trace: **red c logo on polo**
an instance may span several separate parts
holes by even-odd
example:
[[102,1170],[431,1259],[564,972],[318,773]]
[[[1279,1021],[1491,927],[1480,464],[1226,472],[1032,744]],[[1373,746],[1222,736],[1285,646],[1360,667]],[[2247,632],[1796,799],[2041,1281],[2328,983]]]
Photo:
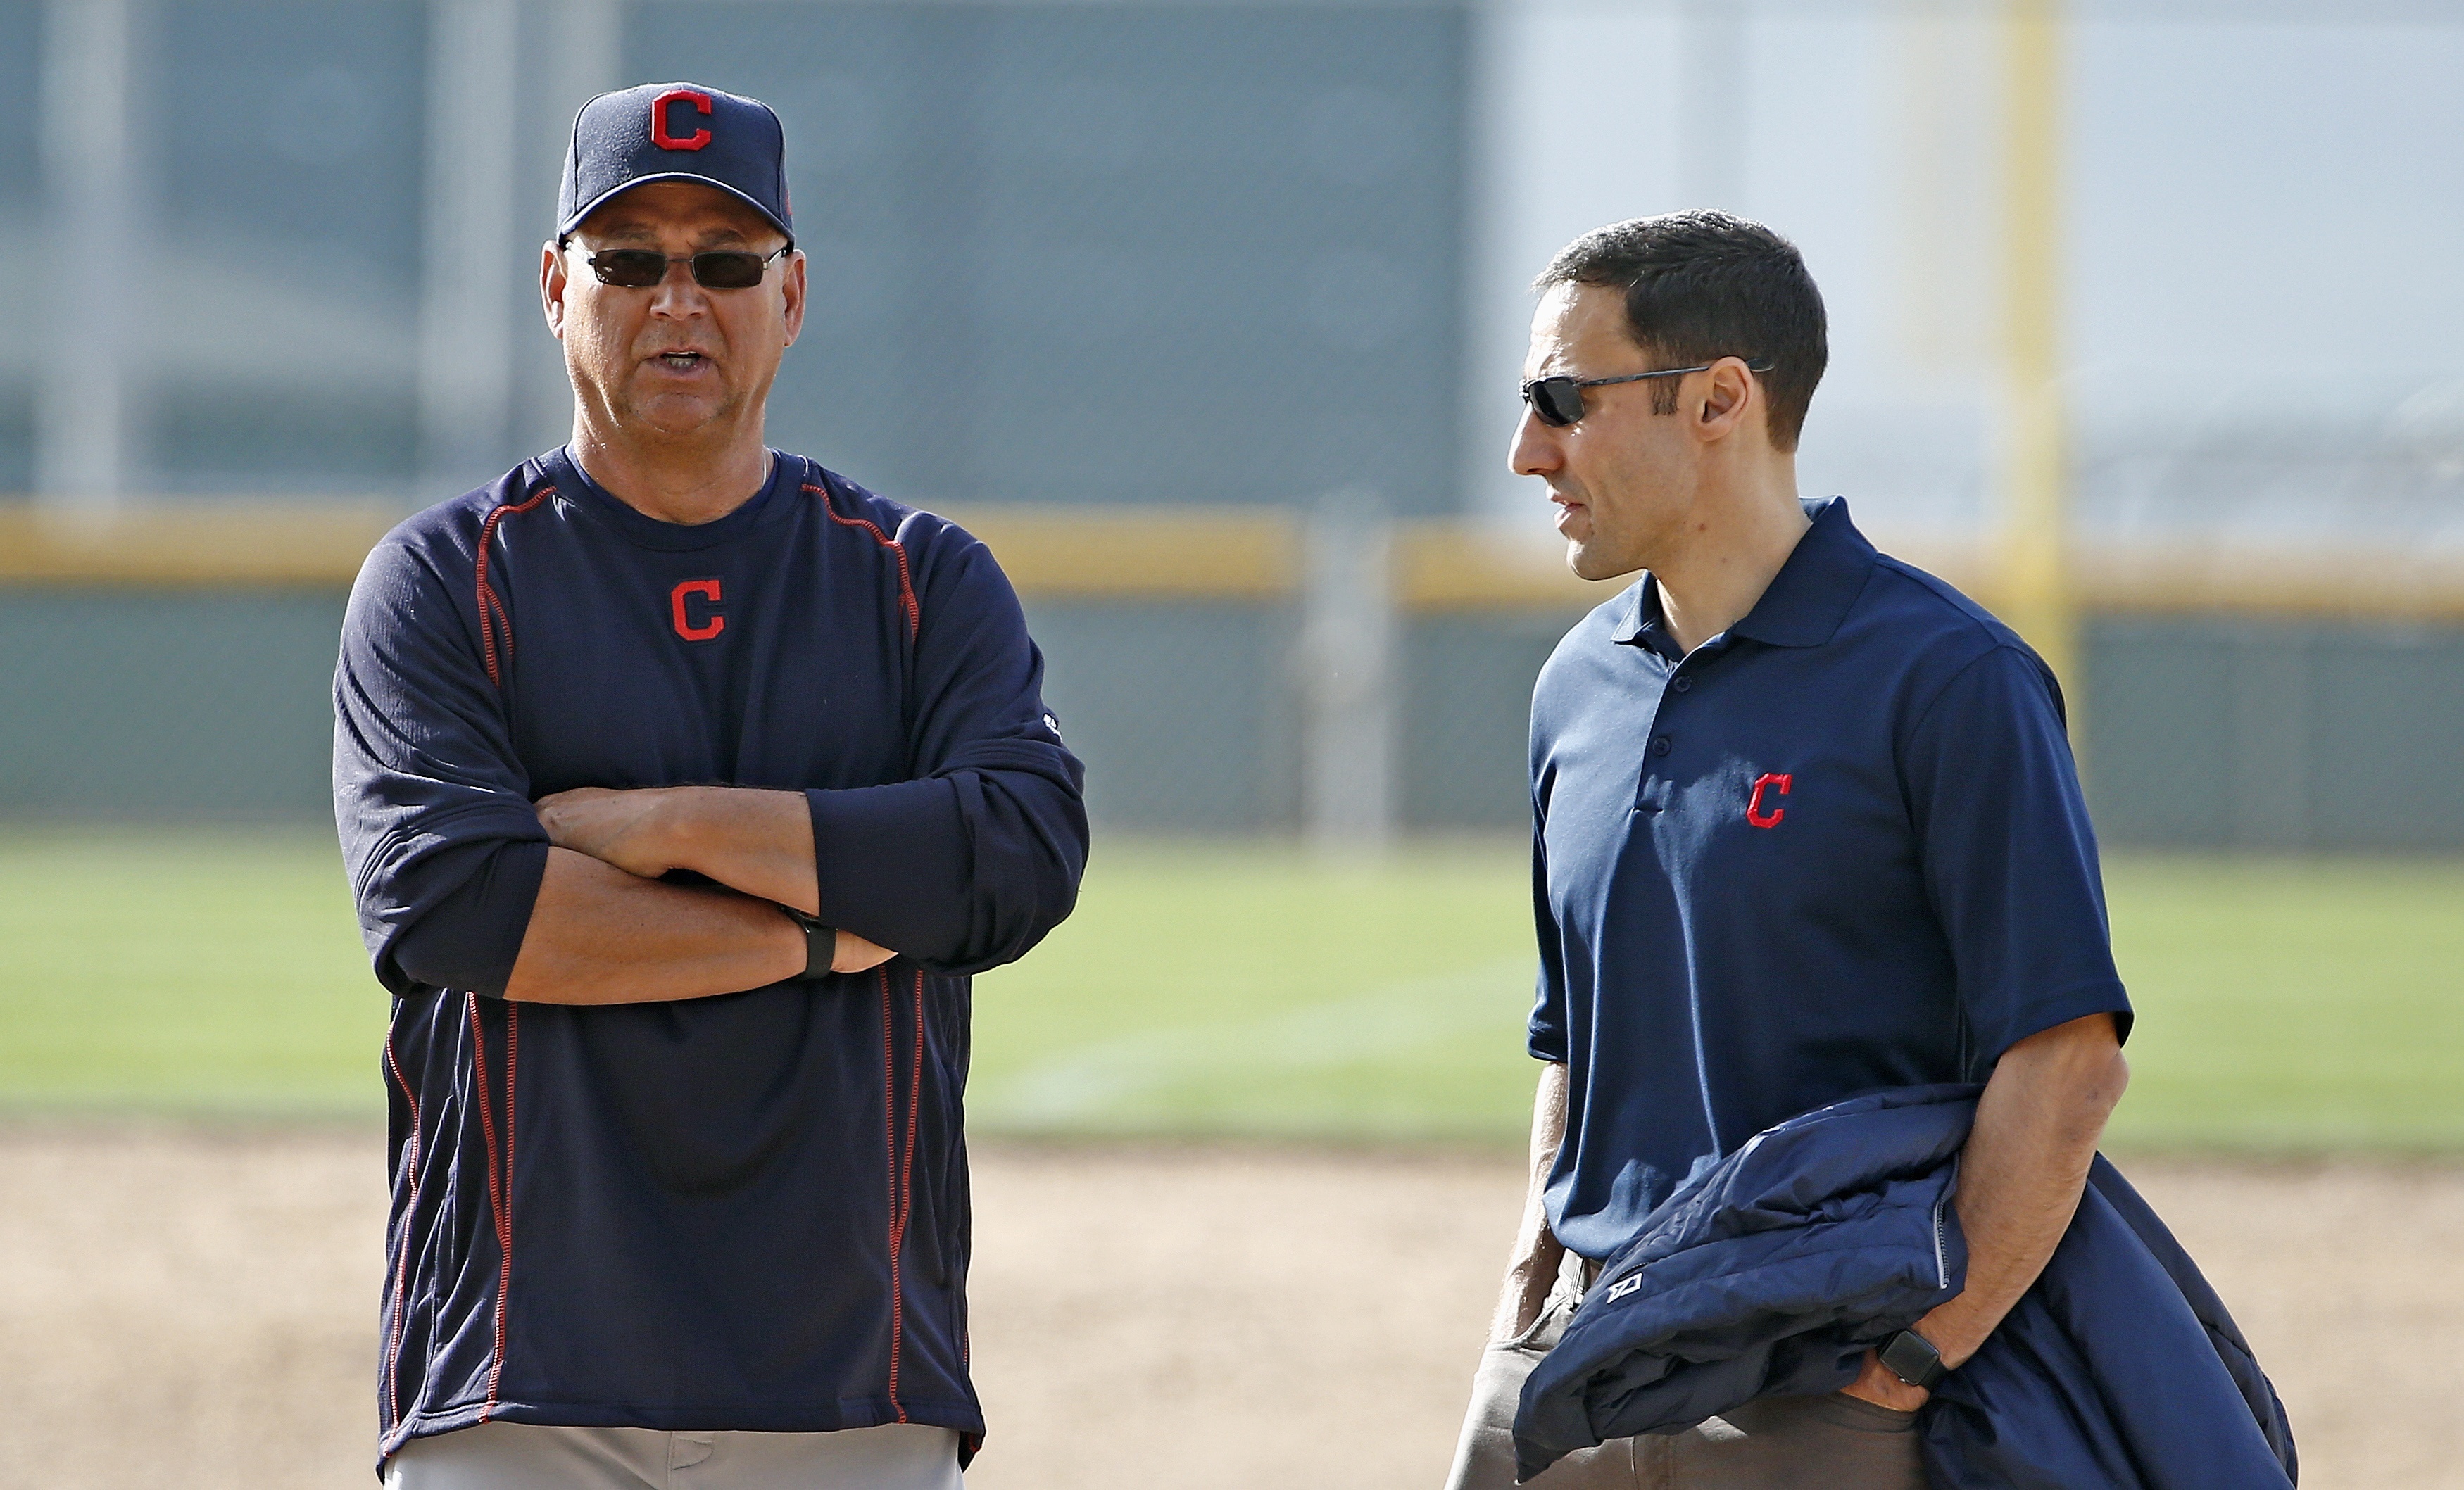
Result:
[[1753,782],[1746,815],[1750,825],[1765,829],[1775,828],[1785,818],[1785,809],[1776,807],[1765,812],[1763,802],[1766,790],[1775,788],[1777,795],[1786,796],[1790,794],[1793,777],[1789,774],[1765,773]]
[[[697,642],[715,639],[725,630],[725,617],[715,609],[722,599],[721,581],[716,578],[682,581],[674,586],[671,597],[672,627],[683,640]],[[698,624],[694,623],[689,600],[694,596],[707,603],[705,619]]]
[[696,151],[707,145],[714,137],[709,129],[697,127],[691,136],[679,137],[670,132],[670,111],[672,104],[689,101],[702,117],[710,117],[714,111],[713,101],[707,94],[692,89],[674,89],[659,95],[652,102],[650,112],[650,139],[661,149],[680,151]]

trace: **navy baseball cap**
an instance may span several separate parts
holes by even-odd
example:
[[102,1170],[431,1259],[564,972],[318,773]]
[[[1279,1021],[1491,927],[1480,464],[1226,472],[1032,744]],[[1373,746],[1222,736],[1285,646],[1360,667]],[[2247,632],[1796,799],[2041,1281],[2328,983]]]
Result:
[[631,186],[656,181],[690,181],[711,186],[737,197],[758,210],[794,242],[783,158],[783,131],[775,111],[762,102],[690,82],[643,85],[592,98],[577,114],[560,190],[557,235],[560,241],[599,207]]

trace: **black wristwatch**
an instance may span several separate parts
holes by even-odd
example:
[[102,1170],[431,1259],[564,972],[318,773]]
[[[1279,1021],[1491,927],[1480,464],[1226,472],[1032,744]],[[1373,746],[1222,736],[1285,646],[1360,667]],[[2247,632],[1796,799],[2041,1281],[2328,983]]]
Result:
[[1905,1384],[1930,1391],[1949,1373],[1938,1349],[1932,1343],[1911,1328],[1900,1331],[1881,1348],[1879,1354],[1881,1364]]
[[816,979],[831,974],[835,953],[836,929],[789,906],[780,905],[779,909],[802,929],[806,940],[806,966],[800,978]]

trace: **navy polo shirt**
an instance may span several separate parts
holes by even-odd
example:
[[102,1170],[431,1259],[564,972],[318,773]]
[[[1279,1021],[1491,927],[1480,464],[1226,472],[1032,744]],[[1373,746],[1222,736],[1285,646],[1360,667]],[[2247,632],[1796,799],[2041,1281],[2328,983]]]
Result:
[[1537,680],[1531,718],[1535,896],[1541,966],[1529,1051],[1570,1068],[1569,1128],[1545,1195],[1553,1233],[1574,1252],[1603,1259],[1689,1173],[1786,1117],[1871,1087],[1982,1078],[2013,1042],[2076,1018],[2109,1011],[2126,1034],[2130,1008],[2110,956],[2098,860],[2051,669],[2011,630],[1942,581],[1876,551],[1837,499],[1806,505],[1814,522],[1750,614],[1685,655],[1667,634],[1648,574],[1590,615],[1562,641]]

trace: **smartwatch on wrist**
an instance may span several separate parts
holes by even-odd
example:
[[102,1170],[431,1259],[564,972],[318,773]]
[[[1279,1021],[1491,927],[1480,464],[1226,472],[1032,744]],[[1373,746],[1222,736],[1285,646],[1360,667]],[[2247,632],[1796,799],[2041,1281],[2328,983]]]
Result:
[[1881,1364],[1905,1384],[1930,1391],[1949,1373],[1937,1347],[1911,1328],[1900,1331],[1881,1348],[1879,1354]]
[[806,945],[806,966],[799,976],[803,979],[816,979],[831,974],[835,953],[836,929],[783,903],[777,908],[803,930]]

